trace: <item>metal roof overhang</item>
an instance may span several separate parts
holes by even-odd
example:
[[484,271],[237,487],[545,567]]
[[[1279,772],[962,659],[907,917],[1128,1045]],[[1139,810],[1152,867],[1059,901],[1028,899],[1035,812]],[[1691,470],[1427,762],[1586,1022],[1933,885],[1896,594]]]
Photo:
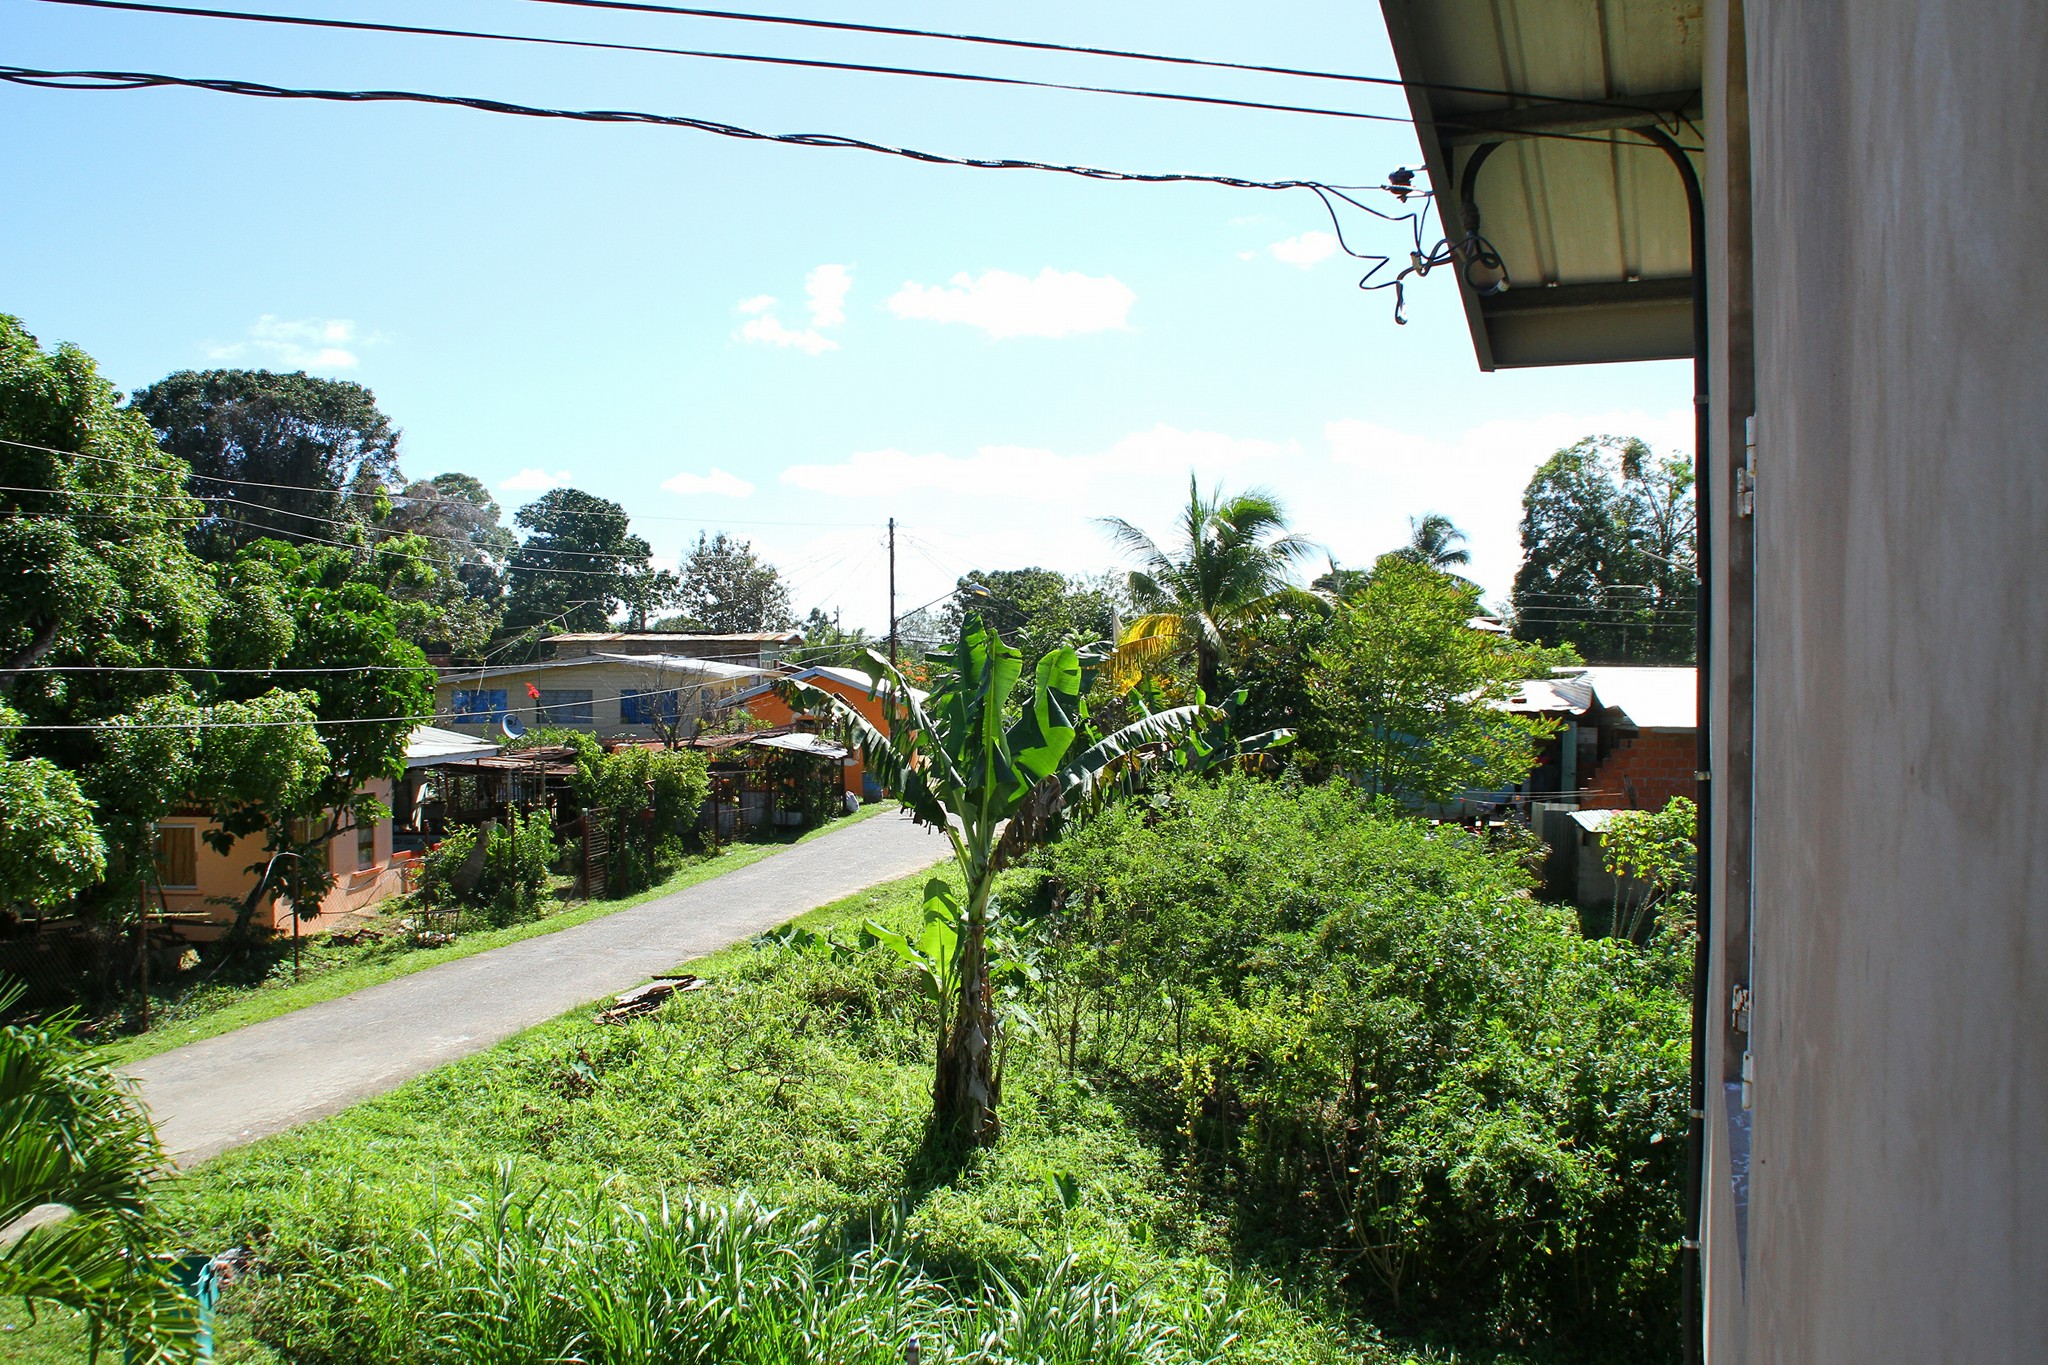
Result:
[[[1464,188],[1476,157],[1484,165],[1469,186],[1483,236],[1500,256],[1510,282],[1506,290],[1484,297],[1461,277],[1458,285],[1481,369],[1690,357],[1692,351],[1690,224],[1686,194],[1676,168],[1642,131],[1657,128],[1697,147],[1704,59],[1701,0],[1381,0],[1392,45],[1409,100],[1446,236],[1458,240]],[[1516,92],[1527,99],[1449,89],[1445,86]]]

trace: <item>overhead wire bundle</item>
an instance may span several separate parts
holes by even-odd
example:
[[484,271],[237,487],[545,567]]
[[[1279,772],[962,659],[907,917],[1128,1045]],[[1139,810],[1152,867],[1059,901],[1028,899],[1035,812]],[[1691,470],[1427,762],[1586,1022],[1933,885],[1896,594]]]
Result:
[[[1359,288],[1395,290],[1395,321],[1405,323],[1405,281],[1458,259],[1501,276],[1495,288],[1506,287],[1498,253],[1473,229],[1425,247],[1434,191],[1415,186],[1413,169],[1399,168],[1380,185],[1348,185],[1308,179],[1266,180],[1190,172],[1134,172],[1038,160],[950,155],[839,134],[766,132],[710,119],[633,110],[552,108],[503,100],[405,90],[349,90],[279,86],[255,81],[114,70],[52,69],[0,63],[0,82],[52,90],[97,91],[180,88],[266,99],[356,103],[409,103],[456,107],[508,116],[680,128],[740,140],[871,152],[925,163],[978,169],[1027,170],[1131,183],[1187,183],[1272,191],[1308,190],[1320,199],[1346,256],[1372,263]],[[183,18],[605,51],[1017,87],[1409,125],[1411,116],[1181,92],[1031,79],[961,71],[643,44],[116,0],[42,0],[76,8]],[[875,35],[1392,88],[1417,88],[1538,103],[1604,104],[1677,122],[1677,114],[1616,101],[1587,101],[1474,86],[1411,82],[1404,79],[874,24],[648,3],[643,0],[532,0],[551,6]],[[1357,251],[1345,237],[1339,202],[1380,219],[1410,227],[1409,264],[1390,279],[1376,279],[1393,260],[1388,254]],[[1403,209],[1384,212],[1353,197],[1366,191],[1388,192]],[[1630,140],[1558,132],[1546,136],[1629,147]]]

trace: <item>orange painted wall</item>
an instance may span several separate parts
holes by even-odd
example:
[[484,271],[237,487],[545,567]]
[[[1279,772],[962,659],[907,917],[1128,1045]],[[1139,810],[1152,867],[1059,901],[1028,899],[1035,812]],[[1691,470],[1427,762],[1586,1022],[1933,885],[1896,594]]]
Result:
[[[887,731],[889,723],[887,708],[882,699],[861,688],[852,687],[827,676],[806,680],[809,684],[843,698],[879,729]],[[772,691],[746,701],[743,708],[764,726],[777,727],[793,724],[797,718],[788,705]],[[844,790],[858,796],[862,794],[864,767],[857,748],[843,766]],[[816,715],[806,711],[807,718]]]
[[[163,907],[174,913],[204,913],[211,922],[205,926],[186,926],[198,938],[233,922],[234,906],[214,903],[215,898],[242,899],[259,874],[249,869],[264,858],[261,837],[244,837],[222,855],[205,842],[204,833],[215,825],[202,816],[170,816],[159,822],[159,829],[192,829],[195,846],[193,886],[163,888]],[[376,822],[369,866],[358,868],[358,831],[351,829],[327,841],[328,866],[337,873],[334,886],[322,902],[319,916],[299,922],[300,933],[320,932],[345,914],[368,906],[404,890],[406,860],[394,860],[390,819]],[[256,910],[254,924],[288,933],[292,926],[290,909],[273,896]],[[364,789],[388,806],[392,784],[379,778]]]

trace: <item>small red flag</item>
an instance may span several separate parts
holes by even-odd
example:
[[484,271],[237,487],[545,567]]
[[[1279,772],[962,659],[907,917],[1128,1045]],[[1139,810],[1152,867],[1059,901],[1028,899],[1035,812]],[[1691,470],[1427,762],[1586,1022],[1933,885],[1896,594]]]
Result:
[[540,691],[535,685],[529,682],[526,686],[526,690],[530,699],[534,701],[538,701],[540,697]]

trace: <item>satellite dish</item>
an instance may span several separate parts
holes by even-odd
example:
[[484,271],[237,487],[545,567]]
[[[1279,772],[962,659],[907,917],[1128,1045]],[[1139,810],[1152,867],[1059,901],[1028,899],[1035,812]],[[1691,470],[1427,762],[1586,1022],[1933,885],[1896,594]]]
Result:
[[502,716],[500,723],[501,731],[507,740],[515,740],[523,736],[526,732],[526,728],[523,722],[515,715],[508,713]]

